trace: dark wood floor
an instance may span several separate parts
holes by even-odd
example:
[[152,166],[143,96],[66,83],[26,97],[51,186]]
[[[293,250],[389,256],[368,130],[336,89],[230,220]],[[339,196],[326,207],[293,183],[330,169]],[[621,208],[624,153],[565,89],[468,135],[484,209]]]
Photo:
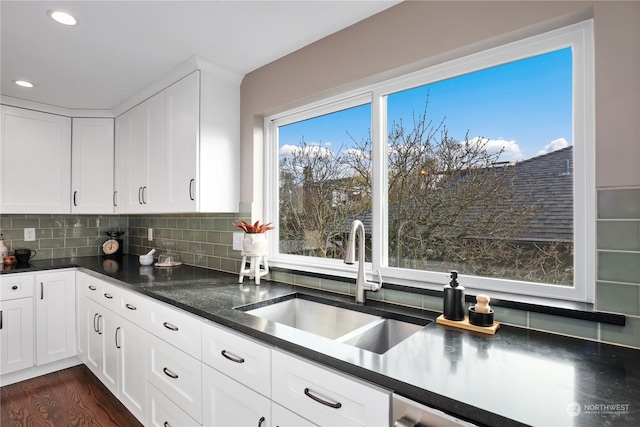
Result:
[[110,427],[127,427],[142,426],[137,420],[91,372],[85,365],[79,365],[74,367],[0,388],[1,395],[0,414],[0,427],[38,427],[43,426],[60,427],[81,426]]

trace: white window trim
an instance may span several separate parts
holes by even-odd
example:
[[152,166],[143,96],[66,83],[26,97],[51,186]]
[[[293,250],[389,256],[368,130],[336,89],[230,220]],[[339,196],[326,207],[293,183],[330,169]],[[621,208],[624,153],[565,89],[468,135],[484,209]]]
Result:
[[[573,48],[573,98],[574,120],[572,140],[574,144],[574,283],[572,287],[460,275],[460,280],[470,293],[483,292],[511,293],[518,300],[518,295],[531,296],[587,302],[595,301],[596,256],[595,235],[596,224],[595,153],[595,90],[593,21],[589,20],[474,54],[369,86],[269,117],[265,118],[265,134],[267,143],[265,155],[265,216],[276,222],[279,203],[278,178],[278,142],[276,136],[277,126],[295,122],[371,101],[372,121],[371,132],[373,152],[386,153],[386,120],[381,120],[386,114],[386,95],[497,65],[568,47]],[[387,224],[386,212],[381,207],[381,201],[386,200],[387,178],[386,170],[387,164],[386,155],[374,156],[373,171],[373,246],[372,263],[367,263],[368,272],[379,270],[387,281],[423,288],[440,289],[448,280],[448,274],[389,267],[385,265],[388,249],[386,240]],[[317,258],[279,253],[277,229],[268,247],[271,266],[351,278],[355,277],[354,267],[346,265],[339,260]]]

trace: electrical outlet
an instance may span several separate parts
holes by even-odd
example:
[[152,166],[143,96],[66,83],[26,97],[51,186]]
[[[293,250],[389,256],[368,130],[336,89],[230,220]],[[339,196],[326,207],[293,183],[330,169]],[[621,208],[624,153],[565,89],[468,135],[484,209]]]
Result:
[[153,230],[152,228],[148,228],[148,241],[153,241]]
[[244,233],[239,232],[241,233],[233,233],[233,250],[239,251],[243,251],[243,247]]
[[24,231],[24,241],[35,241],[36,239],[36,237],[35,228],[25,228]]

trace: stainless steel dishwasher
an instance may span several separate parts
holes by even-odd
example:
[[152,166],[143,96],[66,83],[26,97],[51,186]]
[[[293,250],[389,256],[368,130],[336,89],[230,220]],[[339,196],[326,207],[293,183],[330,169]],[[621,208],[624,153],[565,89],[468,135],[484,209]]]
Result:
[[443,412],[418,403],[398,395],[394,393],[393,398],[393,406],[392,411],[394,423],[394,427],[476,427],[476,425],[454,417]]

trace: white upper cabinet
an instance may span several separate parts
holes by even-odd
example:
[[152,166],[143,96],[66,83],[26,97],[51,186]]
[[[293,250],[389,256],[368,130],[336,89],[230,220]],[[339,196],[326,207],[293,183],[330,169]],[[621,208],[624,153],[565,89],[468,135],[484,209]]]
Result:
[[2,119],[0,149],[0,212],[7,214],[12,213],[70,213],[71,147],[71,118],[3,105],[1,109]]
[[71,212],[82,214],[113,214],[114,164],[114,119],[108,118],[72,118],[72,177]]
[[116,118],[116,213],[233,212],[238,210],[239,192],[239,84],[204,71],[197,70]]
[[163,184],[165,149],[165,110],[164,91],[145,101],[127,112],[116,119],[116,179],[117,185],[115,198],[116,202],[116,213],[136,213],[159,212],[163,204],[164,191]]

